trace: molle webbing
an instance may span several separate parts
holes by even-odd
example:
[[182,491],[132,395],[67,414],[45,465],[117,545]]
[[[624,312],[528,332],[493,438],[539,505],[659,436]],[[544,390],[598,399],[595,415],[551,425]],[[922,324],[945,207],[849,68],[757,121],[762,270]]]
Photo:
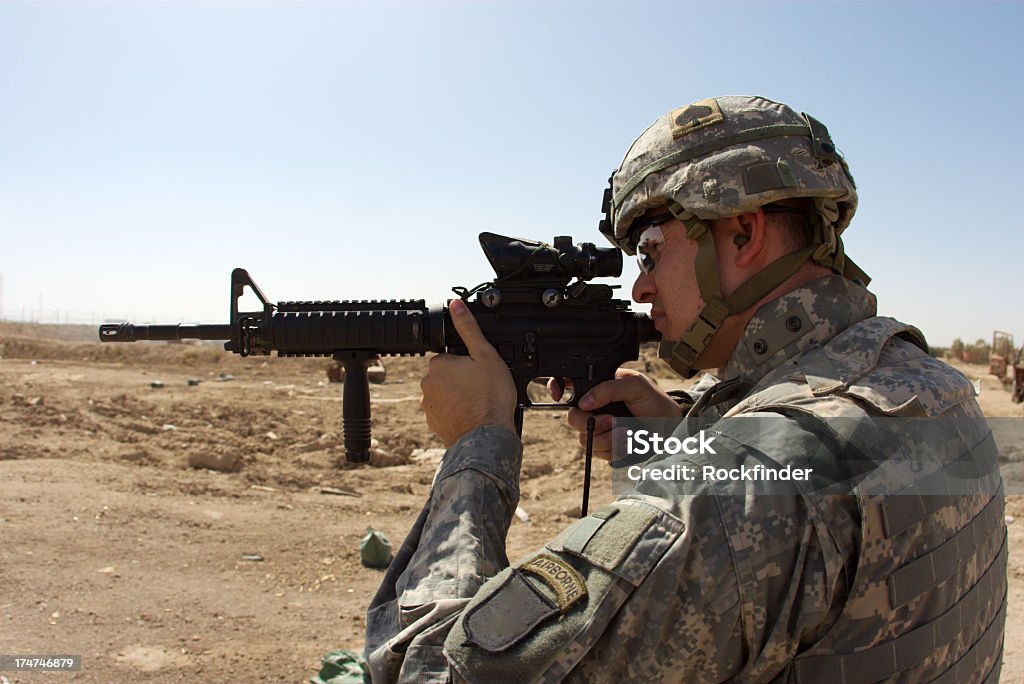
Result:
[[622,186],[612,200],[612,207],[618,207],[622,202],[648,175],[734,145],[773,137],[792,136],[812,137],[808,126],[792,124],[775,124],[742,131],[730,136],[714,139],[660,158],[645,166],[630,177]]
[[998,539],[990,531],[999,528],[999,521],[1003,514],[1001,487],[999,492],[989,500],[984,510],[977,515],[965,526],[939,546],[895,571],[886,579],[889,591],[891,608],[895,609],[906,604],[932,588],[949,580],[963,567],[964,559],[972,558],[984,558],[986,562],[993,557],[998,547]]
[[[923,520],[928,516],[950,503],[947,497],[919,494],[923,488],[915,483],[880,503],[880,509],[886,538],[891,538],[905,531]],[[975,462],[997,462],[996,447],[993,435],[990,431],[986,436],[970,453]],[[1002,493],[998,469],[994,468],[990,474],[978,481],[979,489],[978,494],[997,489]],[[924,489],[929,490],[939,484],[937,479],[933,482],[926,483]],[[944,472],[935,473],[945,478]]]
[[[939,650],[953,645],[964,636],[973,639],[970,648],[935,681],[947,683],[970,681],[967,673],[976,673],[988,655],[998,649],[1002,636],[1001,626],[1006,611],[1006,570],[1007,548],[1004,536],[1003,544],[993,562],[970,590],[943,615],[888,642],[851,654],[798,657],[793,664],[796,684],[818,684],[822,682],[841,684],[863,684],[885,680],[897,673],[917,667]],[[992,597],[998,597],[999,611],[981,634],[977,634],[977,614],[988,614],[993,606]]]
[[[1004,594],[1000,608],[993,620],[989,622],[982,635],[971,647],[965,655],[939,677],[929,684],[960,684],[971,681],[972,676],[981,672],[986,660],[990,654],[995,654],[992,663],[984,680],[983,684],[995,684],[998,680],[998,674],[995,678],[992,673],[998,673],[1000,665],[1008,595]],[[964,619],[970,624],[971,617],[964,613]]]

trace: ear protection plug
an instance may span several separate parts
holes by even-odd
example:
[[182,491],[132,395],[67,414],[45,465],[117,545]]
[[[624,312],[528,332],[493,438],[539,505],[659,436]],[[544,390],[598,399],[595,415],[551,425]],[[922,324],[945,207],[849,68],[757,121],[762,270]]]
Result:
[[736,235],[733,239],[734,244],[738,247],[742,247],[743,246],[750,241],[750,237],[745,235],[739,234],[741,235]]

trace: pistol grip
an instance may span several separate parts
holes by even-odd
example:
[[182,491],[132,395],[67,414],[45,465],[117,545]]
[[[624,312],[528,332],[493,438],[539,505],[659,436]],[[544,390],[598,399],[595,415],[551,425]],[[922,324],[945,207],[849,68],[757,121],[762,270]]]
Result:
[[614,417],[627,418],[633,417],[632,413],[629,410],[624,402],[613,402],[593,411],[596,414],[601,414],[610,415]]
[[[590,412],[596,415],[610,415],[615,417],[628,418],[634,417],[624,402],[612,402]],[[580,381],[574,380],[574,393],[569,403],[572,407],[578,407],[578,401],[590,391],[599,382],[593,381]]]

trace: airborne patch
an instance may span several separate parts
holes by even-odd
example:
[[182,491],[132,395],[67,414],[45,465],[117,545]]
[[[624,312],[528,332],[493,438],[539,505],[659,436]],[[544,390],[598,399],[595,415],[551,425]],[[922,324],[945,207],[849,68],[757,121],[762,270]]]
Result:
[[586,585],[581,575],[571,566],[561,559],[547,554],[543,554],[522,565],[519,569],[537,576],[555,592],[559,609],[563,614],[574,603],[587,595]]
[[716,100],[712,98],[695,102],[684,107],[672,111],[669,115],[673,139],[677,139],[696,130],[724,121],[724,117]]

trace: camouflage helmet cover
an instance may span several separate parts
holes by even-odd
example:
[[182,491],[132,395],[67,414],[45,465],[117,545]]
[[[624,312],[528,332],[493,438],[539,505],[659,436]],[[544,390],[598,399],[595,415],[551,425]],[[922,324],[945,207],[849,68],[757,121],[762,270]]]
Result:
[[857,205],[856,187],[844,160],[835,148],[824,125],[806,114],[800,114],[786,105],[755,96],[727,96],[695,102],[658,118],[632,145],[611,179],[610,202],[606,202],[607,220],[602,222],[601,232],[628,254],[634,253],[630,230],[633,221],[649,209],[668,206],[675,211],[688,212],[700,219],[716,219],[745,213],[779,200],[801,197],[815,198],[815,205],[825,225],[832,224],[836,238],[850,222]]

